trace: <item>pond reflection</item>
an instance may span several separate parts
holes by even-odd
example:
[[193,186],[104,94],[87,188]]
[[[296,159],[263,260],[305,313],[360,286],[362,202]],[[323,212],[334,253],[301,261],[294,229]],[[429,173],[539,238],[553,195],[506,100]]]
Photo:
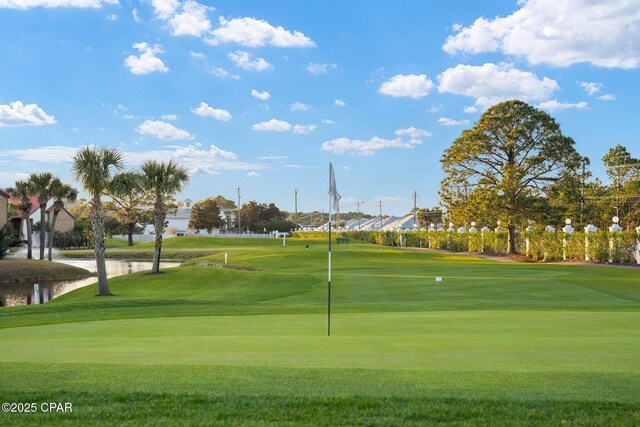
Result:
[[[26,282],[22,281],[7,283],[0,283],[0,307],[6,307],[45,303],[59,296],[74,290],[97,282],[96,271],[96,264],[94,260],[76,260],[58,259],[54,261],[86,269],[93,275],[83,279],[60,281],[40,281],[37,285],[37,292],[34,281]],[[151,270],[153,262],[113,260],[106,260],[107,277],[109,278],[133,273],[141,271]],[[161,262],[161,269],[179,266],[180,262]]]

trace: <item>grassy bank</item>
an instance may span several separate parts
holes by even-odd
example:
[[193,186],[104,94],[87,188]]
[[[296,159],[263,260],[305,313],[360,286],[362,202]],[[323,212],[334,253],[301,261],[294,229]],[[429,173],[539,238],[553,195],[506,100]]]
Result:
[[[0,414],[1,425],[179,425],[310,425],[632,425],[640,422],[640,301],[637,271],[581,266],[509,263],[436,252],[412,252],[358,243],[334,247],[332,287],[332,337],[326,337],[326,242],[288,239],[286,248],[276,239],[235,240],[202,238],[167,239],[167,250],[202,251],[209,254],[157,275],[139,273],[109,280],[114,297],[95,298],[96,286],[76,290],[45,305],[0,309],[0,367],[0,401],[73,402],[73,414]],[[223,268],[225,252],[234,268]],[[146,251],[141,243],[132,251]]]
[[[171,261],[182,261],[201,257],[212,254],[216,251],[215,246],[208,242],[201,238],[187,238],[187,242],[182,241],[184,238],[172,238],[163,240],[162,260]],[[106,258],[113,259],[147,261],[152,261],[154,253],[154,242],[144,242],[146,243],[134,242],[134,246],[128,246],[127,240],[119,238],[110,238],[106,240]],[[64,258],[77,259],[91,259],[95,257],[93,249],[76,249],[72,250],[61,250],[60,253]]]
[[90,276],[90,273],[84,269],[60,263],[43,260],[9,259],[2,259],[0,262],[0,284],[20,281],[66,280],[84,278]]

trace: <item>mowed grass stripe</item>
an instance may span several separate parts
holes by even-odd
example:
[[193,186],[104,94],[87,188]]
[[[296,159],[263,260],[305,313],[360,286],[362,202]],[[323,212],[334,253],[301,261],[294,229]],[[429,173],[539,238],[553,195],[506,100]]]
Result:
[[36,362],[46,353],[48,362],[172,364],[200,364],[250,366],[441,370],[633,372],[640,368],[640,336],[628,332],[640,329],[640,313],[484,312],[338,314],[333,317],[333,337],[325,337],[325,317],[320,315],[274,315],[231,317],[194,317],[116,320],[6,329],[0,331],[0,339],[7,347],[0,356],[0,362]]

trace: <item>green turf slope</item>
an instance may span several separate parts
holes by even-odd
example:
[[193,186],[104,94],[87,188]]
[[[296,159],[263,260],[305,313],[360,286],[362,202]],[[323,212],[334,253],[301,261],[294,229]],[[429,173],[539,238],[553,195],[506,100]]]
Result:
[[[432,425],[639,425],[640,421],[640,272],[636,270],[586,266],[503,263],[472,257],[434,252],[417,252],[359,244],[334,246],[332,337],[327,337],[326,298],[326,242],[298,240],[254,239],[179,238],[165,240],[168,250],[210,253],[159,275],[139,273],[109,281],[114,297],[97,299],[95,286],[80,289],[41,306],[0,309],[0,401],[5,402],[72,402],[73,413],[0,414],[0,425]],[[231,268],[220,268],[227,252]],[[150,244],[139,244],[132,251],[145,251]]]

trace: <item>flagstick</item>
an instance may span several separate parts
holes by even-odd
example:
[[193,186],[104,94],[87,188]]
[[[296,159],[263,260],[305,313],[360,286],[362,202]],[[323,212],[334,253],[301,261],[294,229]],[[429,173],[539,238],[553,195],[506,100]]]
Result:
[[329,234],[328,267],[328,337],[331,333],[331,204],[330,202],[329,217]]

